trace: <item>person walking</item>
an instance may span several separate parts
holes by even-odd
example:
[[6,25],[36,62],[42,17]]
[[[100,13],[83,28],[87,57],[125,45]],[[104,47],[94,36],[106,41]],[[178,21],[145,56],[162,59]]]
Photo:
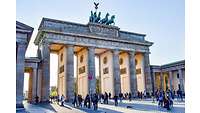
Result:
[[91,102],[89,94],[88,93],[85,99],[85,102],[84,103],[86,107],[90,108],[91,106]]
[[105,104],[108,104],[108,95],[106,91],[105,93],[105,98],[104,96],[105,100]]
[[93,95],[93,96],[92,100],[95,112],[98,108],[98,97],[96,93]]
[[121,93],[119,93],[120,104],[121,103],[122,103],[123,94]]
[[160,92],[159,97],[159,101],[158,99],[159,103],[158,101],[158,106],[162,106],[161,107],[163,106],[163,102],[164,96],[162,92]]
[[37,105],[39,102],[39,97],[36,95],[35,100]]
[[56,96],[57,100],[57,104],[59,105],[60,98],[59,100],[59,95]]
[[82,107],[82,102],[83,100],[81,95],[78,95],[78,106],[81,107]]
[[114,99],[115,106],[118,106],[118,96],[116,95],[115,94]]
[[105,105],[104,100],[104,96],[105,95],[101,94],[100,101],[102,105],[104,103]]
[[111,99],[111,93],[109,91],[109,99]]
[[77,96],[75,92],[74,94],[74,98],[73,103],[74,107],[77,107],[78,106],[77,101]]
[[128,95],[129,101],[131,101],[132,94],[131,96],[131,94],[130,91]]
[[87,98],[88,94],[87,94],[84,100],[84,107],[87,107]]
[[65,98],[63,94],[61,97],[61,106],[64,106],[64,102]]

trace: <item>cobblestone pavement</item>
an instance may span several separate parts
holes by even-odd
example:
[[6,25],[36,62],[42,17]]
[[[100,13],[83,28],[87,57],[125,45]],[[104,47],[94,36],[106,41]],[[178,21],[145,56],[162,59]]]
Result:
[[[104,104],[97,104],[99,105],[99,109],[96,111],[92,110],[94,109],[80,108],[74,108],[71,103],[66,103],[64,107],[62,107],[56,104],[48,104],[34,105],[26,103],[24,103],[24,104],[26,111],[17,111],[17,113],[26,113],[24,112],[33,113],[72,113],[185,113],[185,103],[183,102],[179,102],[175,101],[174,104],[174,108],[173,106],[172,110],[168,111],[164,108],[158,107],[157,104],[158,104],[157,102],[153,102],[149,100],[144,101],[136,100],[130,102],[126,100],[124,100],[121,104],[120,102],[118,107],[114,106],[114,104],[112,100],[110,100],[108,105]],[[126,107],[129,106],[129,108]]]

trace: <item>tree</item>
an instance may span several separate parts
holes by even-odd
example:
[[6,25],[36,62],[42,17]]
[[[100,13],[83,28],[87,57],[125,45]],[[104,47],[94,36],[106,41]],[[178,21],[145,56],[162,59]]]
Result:
[[57,87],[55,86],[51,86],[51,89],[50,96],[57,96]]
[[98,75],[96,78],[96,92],[99,93],[101,92],[100,81],[100,77]]

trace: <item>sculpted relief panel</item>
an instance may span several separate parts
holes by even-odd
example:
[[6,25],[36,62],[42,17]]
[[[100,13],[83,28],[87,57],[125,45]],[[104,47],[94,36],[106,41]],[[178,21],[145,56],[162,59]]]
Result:
[[89,24],[89,28],[91,33],[97,34],[105,36],[118,37],[118,30],[120,29],[116,28],[108,28],[111,26],[107,27],[102,27],[105,25],[99,26],[101,25],[97,25]]

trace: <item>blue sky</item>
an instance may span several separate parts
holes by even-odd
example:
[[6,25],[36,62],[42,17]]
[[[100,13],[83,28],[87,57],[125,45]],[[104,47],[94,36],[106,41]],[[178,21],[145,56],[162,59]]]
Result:
[[[146,40],[154,42],[153,46],[150,49],[151,52],[150,57],[150,63],[155,65],[159,65],[168,63],[180,60],[185,59],[185,11],[185,7],[184,0],[95,0],[100,2],[98,11],[101,11],[103,17],[108,12],[112,15],[116,15],[116,25],[122,30],[140,33],[146,34]],[[87,24],[91,9],[94,10],[93,0],[16,0],[16,19],[21,22],[34,27],[34,32],[26,54],[26,56],[36,56],[36,51],[37,47],[33,43],[39,25],[41,21],[42,17],[44,17],[62,20],[80,23]]]

